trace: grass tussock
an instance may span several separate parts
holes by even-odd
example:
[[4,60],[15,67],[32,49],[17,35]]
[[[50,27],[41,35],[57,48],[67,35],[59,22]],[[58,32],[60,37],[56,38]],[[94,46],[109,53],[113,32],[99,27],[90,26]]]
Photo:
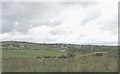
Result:
[[118,67],[117,58],[104,56],[98,57],[94,56],[90,57],[92,56],[88,57],[79,57],[66,59],[50,58],[52,59],[48,58],[50,59],[46,58],[47,59],[43,58],[39,59],[40,58],[32,58],[25,59],[9,58],[3,58],[3,72],[16,72],[14,71],[19,72],[116,72],[118,71]]

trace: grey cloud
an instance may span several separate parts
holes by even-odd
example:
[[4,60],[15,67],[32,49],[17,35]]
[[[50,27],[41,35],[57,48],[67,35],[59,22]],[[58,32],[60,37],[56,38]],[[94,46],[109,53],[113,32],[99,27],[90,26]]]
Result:
[[[41,14],[48,11],[53,7],[48,3],[36,3],[38,2],[33,3],[27,2],[29,3],[17,2],[14,3],[10,2],[6,2],[2,4],[2,19],[3,21],[2,26],[3,24],[2,29],[2,33],[11,32],[15,29],[15,22],[18,22],[19,24],[17,28],[17,31],[20,32],[25,32],[23,31],[27,32],[30,28],[31,25],[30,20],[34,18],[35,16],[40,15],[41,15],[41,19],[42,17],[42,15]],[[50,5],[51,7],[49,7]]]
[[85,18],[82,20],[81,25],[84,25],[90,21],[95,19],[99,17],[100,15],[101,17],[101,15],[100,11],[95,8],[95,4],[96,5],[98,4],[95,2],[62,2],[60,3],[66,6],[68,6],[77,5],[83,8],[85,8],[83,9],[88,11]]
[[118,34],[118,23],[117,18],[117,17],[110,20],[105,20],[98,23],[100,26],[100,27],[103,31],[106,30],[110,31],[112,34]]
[[51,35],[60,35],[66,33],[64,31],[56,29],[52,30],[50,32]]
[[9,20],[3,20],[2,18],[2,33],[4,33],[12,31],[14,28],[14,22]]
[[[62,29],[64,30],[56,28],[55,28],[50,31],[48,32],[52,35],[69,35],[74,34],[74,32],[67,30]],[[86,36],[81,34],[80,34],[81,37]]]
[[96,2],[62,2],[60,3],[67,6],[78,5],[79,5],[83,7],[93,6],[97,4]]
[[[47,21],[46,18],[57,17],[57,15],[59,15],[60,10],[65,8],[76,4],[76,5],[80,5],[84,6],[96,4],[94,3],[88,2],[87,4],[86,2],[84,3],[69,2],[53,3],[55,2],[51,3],[47,2],[46,3],[40,2],[36,3],[38,2],[3,2],[2,5],[2,22],[3,20],[2,27],[2,33],[11,32],[15,31],[14,29],[19,32],[26,33],[28,32],[31,27],[32,24],[32,27],[43,25],[49,26],[53,27],[61,24],[63,20],[56,20],[52,22],[51,23],[48,19]],[[35,17],[39,16],[38,20],[31,23],[30,21],[34,19]],[[17,29],[16,30],[15,24],[15,22],[18,22],[19,23]],[[45,20],[46,21],[41,21],[41,20]],[[90,19],[86,19],[87,21]]]
[[47,20],[39,20],[41,21],[37,20],[38,21],[35,21],[29,24],[32,24],[32,26],[37,26],[42,25],[52,27],[54,27],[62,24],[63,20],[53,20],[55,21]]
[[118,45],[118,42],[116,41],[112,41],[114,42],[96,42],[90,43],[93,45]]
[[[78,38],[78,40],[72,40],[74,41],[79,43],[80,41],[78,41],[80,36],[81,42],[82,40],[81,38],[83,38],[83,39],[88,36],[89,37],[88,35],[81,35],[81,33],[79,34],[79,33],[76,29],[77,34],[76,35],[74,30],[72,33],[72,31],[70,32],[69,27],[67,31],[64,27],[63,30],[61,26],[60,25],[60,29],[58,25],[62,24],[66,18],[67,12],[67,9],[72,8],[69,10],[73,11],[75,7],[76,8],[80,9],[78,8],[80,7],[87,10],[86,11],[89,13],[86,13],[87,18],[86,16],[82,21],[81,19],[83,25],[87,23],[89,24],[88,22],[93,20],[94,21],[97,17],[99,20],[99,16],[102,16],[99,14],[99,10],[98,12],[96,12],[97,10],[96,9],[94,10],[96,3],[92,2],[84,2],[86,3],[80,2],[63,2],[59,3],[53,2],[54,3],[45,2],[47,3],[40,2],[36,3],[38,2],[7,2],[2,4],[2,24],[0,24],[0,28],[2,25],[2,32],[0,32],[1,33],[7,33],[5,34],[1,34],[5,36],[4,37],[3,39],[8,40],[22,40],[33,41],[38,42],[36,41],[48,42],[59,42],[59,38],[56,38],[57,37],[53,35],[61,35],[72,36],[74,33]],[[101,23],[97,23],[96,25],[100,25],[100,27],[102,30],[108,30],[116,34],[117,32],[117,23],[116,19],[114,20],[108,20],[102,21],[105,19],[102,17],[103,19],[97,21]],[[50,30],[47,34],[47,36],[43,34],[43,37],[40,33],[38,34],[34,33],[32,34],[29,32],[28,32],[31,28],[39,26],[39,27],[42,26],[42,25],[50,27],[53,27],[51,31],[51,28]],[[89,39],[85,39],[87,43],[92,42],[95,40],[97,41],[97,39],[93,39],[93,40],[89,41]],[[59,14],[61,10],[66,10],[65,12],[66,14],[63,13],[60,15]],[[93,11],[91,10],[89,10],[89,8],[93,9]],[[21,33],[16,33],[16,31],[19,32]],[[59,19],[58,15],[62,17],[60,17]],[[15,24],[16,22],[18,23],[17,25]],[[63,16],[61,15],[63,14]],[[51,21],[52,19],[52,23]],[[105,31],[101,31],[103,32]],[[7,35],[8,33],[8,37]],[[77,35],[78,33],[79,35]],[[56,40],[58,39],[58,41]],[[69,39],[71,40],[73,39]],[[85,42],[84,40],[83,42]],[[68,12],[69,14],[69,11]],[[74,27],[74,24],[73,25]],[[88,28],[89,30],[89,27]],[[22,34],[23,33],[25,34]],[[22,35],[24,36],[21,36]]]
[[[29,23],[27,22],[22,22],[22,21],[15,27],[18,27],[13,29],[15,30],[16,28],[16,31],[24,33],[28,33],[29,29],[31,28]],[[26,25],[27,24],[29,25]]]
[[90,15],[86,15],[88,16],[82,21],[81,25],[84,25],[90,21],[94,20],[100,17],[101,15],[101,13],[99,12],[91,11],[90,10],[88,14]]
[[2,33],[2,2],[0,2],[0,14],[1,12],[0,17],[0,33]]
[[120,2],[118,2],[118,41],[119,41],[118,43],[120,46],[120,38],[119,40],[120,37]]

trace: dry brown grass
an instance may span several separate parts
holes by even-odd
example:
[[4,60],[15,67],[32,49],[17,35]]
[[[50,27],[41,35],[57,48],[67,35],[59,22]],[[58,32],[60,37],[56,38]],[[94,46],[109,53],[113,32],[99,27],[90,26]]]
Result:
[[23,59],[9,58],[3,59],[3,71],[6,72],[16,72],[14,71],[19,72],[117,72],[118,70],[118,61],[116,56],[116,58],[114,57],[103,56],[99,57],[93,56],[89,56],[87,57],[79,57],[75,58],[63,59],[54,58],[52,59],[48,58],[50,59],[46,58],[46,59],[44,58],[40,59],[36,58],[30,59]]

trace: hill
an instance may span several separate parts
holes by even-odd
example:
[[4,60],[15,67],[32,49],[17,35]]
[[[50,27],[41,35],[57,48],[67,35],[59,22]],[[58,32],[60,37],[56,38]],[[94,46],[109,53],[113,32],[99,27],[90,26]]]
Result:
[[118,71],[118,47],[116,46],[106,46],[90,45],[86,45],[70,44],[56,43],[52,44],[42,43],[21,42],[17,41],[3,41],[2,44],[2,64],[2,68],[3,72],[41,72],[99,72],[110,72],[114,71],[114,72]]

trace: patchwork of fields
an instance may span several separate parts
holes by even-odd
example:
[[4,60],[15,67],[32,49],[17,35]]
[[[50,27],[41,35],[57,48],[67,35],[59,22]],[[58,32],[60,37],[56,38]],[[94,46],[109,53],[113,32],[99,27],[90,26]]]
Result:
[[[24,42],[6,41],[7,42],[2,42],[2,68],[3,72],[117,72],[118,70],[118,50],[117,46],[100,46],[86,45],[82,45],[64,44],[41,44]],[[73,54],[76,55],[72,58],[58,58],[62,55],[67,56],[68,52],[69,54]],[[95,52],[107,52],[106,54],[102,54],[102,56],[90,55]],[[44,56],[50,56],[48,58],[42,57]],[[54,57],[55,55],[55,58],[49,58],[51,57]]]

